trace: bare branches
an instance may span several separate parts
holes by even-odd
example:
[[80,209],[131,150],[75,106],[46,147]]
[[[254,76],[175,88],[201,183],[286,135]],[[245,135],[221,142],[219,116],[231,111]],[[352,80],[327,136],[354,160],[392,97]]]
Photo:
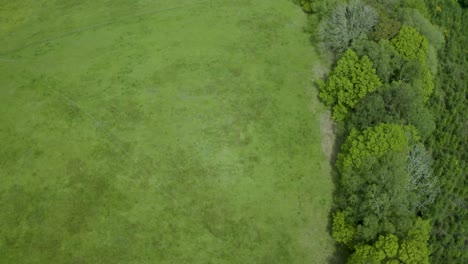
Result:
[[438,178],[433,175],[432,170],[432,158],[429,152],[425,149],[423,145],[417,144],[408,154],[408,159],[407,172],[409,177],[407,185],[405,187],[407,191],[415,193],[417,196],[417,201],[414,205],[415,208],[419,210],[424,210],[428,205],[432,204],[437,194],[438,184]]

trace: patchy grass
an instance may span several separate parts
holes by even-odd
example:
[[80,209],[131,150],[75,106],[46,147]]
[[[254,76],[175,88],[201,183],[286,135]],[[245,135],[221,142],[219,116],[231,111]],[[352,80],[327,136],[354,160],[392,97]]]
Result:
[[223,1],[82,1],[3,1],[0,12],[4,23],[0,29],[0,179],[0,241],[0,263],[325,263],[334,250],[334,244],[326,230],[333,189],[329,164],[321,151],[320,113],[308,111],[317,103],[310,73],[318,60],[302,28],[307,23],[301,10],[289,1],[245,0]]
[[322,138],[322,142],[321,144],[322,150],[329,161],[334,164],[336,159],[337,152],[336,139],[336,125],[331,116],[331,111],[324,111],[320,116],[320,123]]

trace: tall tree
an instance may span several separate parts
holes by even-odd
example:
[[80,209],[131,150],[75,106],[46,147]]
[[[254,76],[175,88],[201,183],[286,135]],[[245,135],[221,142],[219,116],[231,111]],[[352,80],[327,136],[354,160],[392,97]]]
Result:
[[352,47],[356,52],[359,56],[367,56],[372,60],[373,64],[376,69],[376,72],[379,77],[384,83],[388,83],[395,78],[396,73],[398,72],[401,67],[403,57],[401,57],[395,48],[388,40],[382,39],[377,43],[377,42],[370,40],[366,37],[362,37],[357,41],[355,43]]
[[[355,243],[368,243],[374,241],[380,234],[391,233],[402,235],[406,232],[411,225],[412,220],[414,216],[411,205],[413,202],[411,194],[405,188],[408,181],[408,175],[405,170],[406,164],[406,157],[400,153],[394,151],[390,151],[378,158],[371,156],[366,158],[360,167],[347,168],[342,172],[339,186],[340,192],[337,202],[340,207],[346,213],[345,224],[341,225],[349,228],[343,230],[348,230],[352,227],[356,230],[352,240]],[[335,237],[343,232],[335,233],[335,231],[340,231],[344,229],[333,229]]]
[[337,120],[343,120],[347,115],[349,110],[353,109],[356,104],[369,93],[373,92],[379,88],[382,84],[371,61],[367,56],[363,56],[360,60],[354,50],[348,49],[338,61],[335,67],[332,71],[326,82],[319,82],[320,90],[320,97],[326,104],[333,105],[333,117]]
[[324,19],[319,26],[318,31],[318,35],[328,49],[335,51],[341,52],[347,49],[355,40],[359,38],[361,34],[366,34],[371,32],[378,21],[378,13],[371,7],[358,0],[353,0],[351,2],[339,5],[330,16]]
[[435,129],[435,123],[431,112],[425,104],[421,95],[423,93],[419,88],[403,82],[394,82],[390,85],[386,85],[381,89],[375,93],[369,95],[356,105],[354,111],[350,114],[346,120],[346,126],[348,130],[355,128],[359,130],[363,130],[369,127],[377,125],[381,123],[389,123],[405,125],[412,125],[417,129],[423,140],[427,139]]
[[[417,86],[419,85],[423,87],[424,93],[424,99],[427,100],[432,93],[434,88],[433,77],[427,64],[428,43],[425,37],[418,33],[417,29],[403,25],[399,32],[391,41],[398,52],[406,61],[406,65],[415,69],[419,70],[417,78],[410,76],[413,85]],[[404,73],[409,69],[402,69],[401,72]]]
[[428,206],[433,203],[438,192],[439,184],[439,180],[432,172],[432,157],[422,144],[418,144],[408,153],[407,172],[409,176],[408,182],[405,188],[410,193],[415,196],[413,206],[419,211],[426,211]]
[[390,151],[396,151],[405,154],[408,150],[408,142],[418,140],[419,138],[417,131],[411,126],[404,126],[393,124],[386,124],[382,123],[374,127],[370,127],[361,132],[353,130],[344,142],[338,155],[337,166],[338,170],[342,172],[347,168],[359,168],[368,157],[380,157]]
[[364,263],[371,264],[394,264],[402,263],[405,264],[428,264],[429,260],[428,239],[431,225],[428,221],[417,218],[413,225],[404,236],[401,240],[395,234],[381,235],[375,243],[371,244],[363,244],[357,245],[355,250],[348,260],[347,264],[360,264]]

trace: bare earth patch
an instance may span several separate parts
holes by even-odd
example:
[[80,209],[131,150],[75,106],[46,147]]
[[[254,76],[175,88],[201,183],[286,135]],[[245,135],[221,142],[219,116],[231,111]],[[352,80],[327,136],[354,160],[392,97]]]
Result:
[[335,149],[336,137],[336,125],[334,121],[332,120],[330,111],[324,111],[320,116],[320,122],[322,142],[321,144],[322,150],[325,155],[330,162],[334,162],[334,161],[336,157]]

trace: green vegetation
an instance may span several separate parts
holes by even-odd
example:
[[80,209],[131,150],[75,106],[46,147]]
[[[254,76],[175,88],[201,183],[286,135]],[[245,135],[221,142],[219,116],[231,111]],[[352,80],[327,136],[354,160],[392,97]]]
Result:
[[340,172],[352,167],[359,168],[367,158],[373,157],[378,158],[380,157],[389,151],[399,151],[403,152],[407,151],[408,147],[407,145],[409,141],[413,141],[418,136],[416,135],[411,136],[412,127],[403,127],[398,125],[388,124],[381,124],[377,126],[368,128],[361,133],[355,130],[352,131],[343,144],[339,155],[338,156],[337,167]]
[[342,52],[363,34],[371,32],[374,26],[377,24],[378,18],[377,12],[371,7],[358,0],[355,0],[348,3],[339,4],[331,14],[330,16],[323,19],[318,28],[318,34],[326,48],[336,51]]
[[443,29],[446,43],[438,52],[438,73],[435,79],[436,89],[428,104],[434,117],[437,128],[427,142],[434,158],[433,172],[441,181],[439,194],[433,206],[430,214],[433,221],[433,226],[430,239],[432,263],[468,263],[468,230],[465,225],[468,218],[468,181],[466,172],[468,171],[468,136],[466,123],[468,110],[467,93],[468,87],[467,76],[468,62],[467,58],[468,36],[468,16],[467,1],[457,1],[462,4],[463,9],[454,1],[441,1],[425,0],[431,13],[431,20]]
[[373,92],[382,85],[371,62],[367,56],[363,56],[360,60],[355,52],[350,49],[348,49],[338,61],[336,66],[330,74],[326,83],[320,81],[320,98],[328,105],[333,105],[333,117],[337,120],[343,120],[351,109],[367,94]]
[[425,264],[429,263],[427,247],[427,240],[429,239],[430,223],[421,219],[417,219],[416,229],[409,231],[406,237],[403,241],[399,241],[398,237],[394,235],[379,236],[376,242],[372,245],[357,245],[354,253],[349,258],[348,263],[352,264],[373,263],[371,264],[386,263],[390,264],[407,263],[412,263]]
[[[404,25],[399,32],[391,41],[391,42],[397,51],[410,67],[414,67],[409,71],[415,75],[413,76],[408,76],[407,80],[412,78],[414,86],[424,87],[423,90],[424,92],[423,97],[426,101],[432,93],[434,85],[433,82],[433,78],[428,67],[426,59],[428,55],[428,43],[425,37],[419,34],[416,29]],[[401,69],[406,71],[409,69],[405,68]]]
[[304,29],[307,24],[306,15],[290,1],[237,1],[59,0],[0,0],[0,179],[0,263],[311,263],[325,263],[336,248],[327,228],[333,185],[328,164],[321,150],[318,112],[321,108],[309,74],[319,61]]
[[435,129],[435,123],[431,112],[421,96],[421,92],[414,88],[409,84],[398,81],[386,86],[381,90],[366,97],[356,105],[355,110],[351,113],[349,117],[345,122],[346,127],[350,131],[354,128],[359,130],[363,130],[381,123],[386,123],[406,125],[411,125],[415,127],[422,139],[426,139],[432,134]]
[[[339,141],[343,142],[336,163],[339,176],[335,198],[335,208],[332,212],[332,235],[336,241],[345,245],[349,250],[348,263],[468,263],[467,197],[468,191],[466,174],[467,166],[468,135],[466,131],[467,91],[466,73],[468,68],[467,51],[468,41],[467,6],[466,1],[404,0],[346,1],[331,1],[300,1],[308,15],[314,40],[317,36],[323,43],[323,53],[332,53],[337,60],[324,82],[319,82],[320,98],[327,104],[334,107],[334,118],[337,122]],[[359,27],[367,21],[352,9],[352,5],[361,5],[360,12],[376,10],[377,18],[369,14],[370,20],[377,22],[371,27]],[[358,58],[367,58],[373,67],[366,67],[354,72],[343,70],[344,61],[351,61],[347,66],[359,64]],[[355,76],[378,76],[382,84],[376,87],[368,83],[368,77],[359,82]],[[340,103],[339,93],[346,94],[347,103]],[[346,31],[357,33],[352,36],[336,33]]]

